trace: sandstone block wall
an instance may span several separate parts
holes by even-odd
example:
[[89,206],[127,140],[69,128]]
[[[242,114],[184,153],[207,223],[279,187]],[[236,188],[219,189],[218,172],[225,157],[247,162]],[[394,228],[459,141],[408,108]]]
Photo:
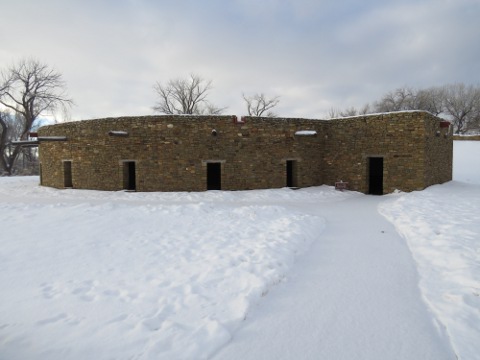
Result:
[[437,118],[429,114],[425,114],[425,158],[424,181],[424,187],[445,182],[452,180],[453,146],[453,129],[451,125],[447,127],[445,122],[440,121],[440,125]]
[[[408,191],[422,189],[432,184],[451,180],[451,166],[452,136],[435,136],[441,120],[423,112],[405,112],[326,121],[302,119],[245,117],[243,122],[235,121],[235,116],[151,116],[114,118],[80,121],[43,127],[39,131],[39,137],[66,136],[68,141],[56,142],[40,141],[41,180],[43,185],[64,189],[66,184],[78,189],[120,190],[125,188],[126,162],[134,163],[134,182],[136,191],[207,191],[207,169],[210,163],[219,163],[221,170],[221,190],[276,188],[287,186],[287,181],[292,181],[291,186],[305,187],[326,184],[331,185],[340,180],[349,182],[350,189],[365,192],[369,191],[369,157],[383,157],[383,192],[387,193],[397,189]],[[65,169],[70,167],[71,183],[66,182]]]
[[[441,183],[451,180],[452,157],[452,136],[444,137],[448,129],[440,128],[441,120],[425,112],[399,112],[375,115],[359,116],[347,119],[338,119],[328,123],[326,134],[328,142],[324,156],[325,162],[325,183],[332,185],[336,180],[341,179],[350,183],[353,189],[367,193],[369,181],[369,167],[368,158],[377,157],[383,158],[384,172],[384,179],[383,183],[384,193],[390,193],[397,189],[405,191],[420,190],[434,183]],[[436,137],[436,131],[442,131],[442,137]]]
[[[317,155],[324,144],[315,137],[294,137],[297,130],[311,130],[320,127],[321,123],[313,123],[299,119],[282,119],[248,118],[245,123],[235,123],[232,116],[199,117],[187,116],[160,116],[156,117],[135,117],[82,121],[45,127],[39,131],[39,136],[67,136],[68,142],[42,143],[40,149],[42,168],[42,184],[49,186],[63,188],[63,161],[72,161],[73,188],[119,190],[123,188],[123,162],[134,161],[137,173],[136,186],[137,191],[202,191],[207,189],[207,163],[212,162],[221,162],[221,174],[222,190],[272,188],[286,186],[286,160],[297,160],[297,186],[311,186],[321,183],[321,175],[317,166]],[[110,131],[127,132],[129,136],[109,136]]]

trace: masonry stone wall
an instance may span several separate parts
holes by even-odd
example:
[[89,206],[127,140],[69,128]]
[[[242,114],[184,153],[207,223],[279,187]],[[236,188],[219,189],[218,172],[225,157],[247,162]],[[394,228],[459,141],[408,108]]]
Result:
[[[397,189],[408,191],[422,189],[434,183],[451,180],[451,136],[435,136],[441,120],[423,112],[405,112],[326,121],[304,119],[245,117],[242,122],[231,116],[152,116],[111,118],[73,122],[43,127],[39,130],[40,144],[41,180],[43,185],[59,188],[67,186],[81,189],[120,190],[125,188],[126,164],[134,162],[135,190],[140,191],[207,191],[208,163],[219,163],[221,170],[221,190],[276,188],[287,186],[304,187],[326,184],[331,185],[340,180],[348,182],[350,189],[367,193],[369,189],[369,157],[383,157],[384,171],[383,192],[387,193]],[[45,141],[45,137],[66,136],[66,141]],[[70,166],[71,184],[66,181],[66,171]]]
[[[420,190],[434,183],[441,183],[451,180],[452,157],[452,136],[445,138],[446,131],[439,127],[442,120],[424,112],[397,112],[375,115],[359,116],[352,118],[334,120],[328,123],[326,134],[328,138],[325,155],[325,175],[324,180],[326,184],[332,184],[339,179],[350,182],[352,188],[365,193],[368,193],[369,175],[369,158],[374,157],[383,158],[384,169],[383,173],[384,177],[383,185],[384,193],[390,193],[397,189],[405,191]],[[442,137],[435,137],[436,131],[443,131]]]
[[[159,116],[155,117],[136,117],[82,121],[45,127],[39,131],[39,136],[66,136],[69,141],[41,143],[42,184],[59,188],[63,187],[63,161],[72,161],[73,188],[118,190],[123,188],[123,162],[135,160],[137,175],[137,191],[201,191],[207,189],[207,164],[212,161],[221,163],[222,190],[270,188],[286,186],[286,160],[295,160],[297,165],[297,185],[304,187],[321,183],[321,175],[315,165],[323,143],[316,137],[295,138],[295,132],[299,130],[314,130],[321,126],[320,122],[314,123],[299,119],[248,118],[245,123],[235,123],[232,116],[199,117],[187,116]],[[128,136],[109,136],[110,131],[127,132]]]
[[425,183],[424,181],[425,187],[432,185],[446,182],[452,180],[453,146],[453,128],[446,122],[441,120],[440,125],[437,118],[429,114],[425,114],[425,167],[424,171]]

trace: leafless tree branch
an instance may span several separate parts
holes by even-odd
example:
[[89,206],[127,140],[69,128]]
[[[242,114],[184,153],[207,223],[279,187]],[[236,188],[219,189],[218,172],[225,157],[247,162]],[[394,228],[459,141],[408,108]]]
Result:
[[207,101],[208,92],[212,89],[212,82],[204,80],[203,78],[195,74],[191,74],[188,79],[177,79],[169,80],[166,85],[158,82],[153,86],[158,96],[158,100],[156,104],[153,108],[154,111],[166,114],[221,114],[226,108],[218,108]]
[[[44,114],[48,112],[53,113],[60,109],[65,111],[73,105],[73,101],[66,94],[66,87],[61,74],[35,59],[24,59],[1,72],[0,89],[0,103],[6,108],[14,113],[17,124],[22,124],[22,129],[17,138],[25,140],[33,124],[40,114]],[[4,170],[11,173],[12,168],[15,156],[12,163],[3,166]],[[11,154],[13,155],[18,154],[19,150]],[[2,142],[4,151],[6,145]]]
[[268,111],[277,106],[280,101],[278,96],[272,98],[268,98],[262,93],[259,94],[255,94],[252,96],[247,96],[243,93],[242,96],[247,106],[247,111],[250,116],[263,116],[264,113],[267,117],[276,117],[276,114],[270,111]]

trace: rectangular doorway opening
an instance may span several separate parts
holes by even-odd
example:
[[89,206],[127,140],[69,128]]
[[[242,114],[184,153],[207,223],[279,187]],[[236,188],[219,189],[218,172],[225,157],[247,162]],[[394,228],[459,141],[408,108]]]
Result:
[[297,176],[297,161],[295,160],[287,160],[286,163],[286,186],[289,187],[298,187]]
[[216,162],[212,163],[207,163],[207,190],[221,190],[221,163],[219,162]]
[[368,162],[369,170],[369,182],[368,193],[374,195],[383,195],[383,179],[384,159],[381,157],[371,157]]
[[134,161],[127,161],[123,163],[123,187],[125,190],[134,191],[136,190],[136,165]]
[[63,161],[63,166],[64,184],[64,188],[73,188],[72,171],[72,162],[70,161]]

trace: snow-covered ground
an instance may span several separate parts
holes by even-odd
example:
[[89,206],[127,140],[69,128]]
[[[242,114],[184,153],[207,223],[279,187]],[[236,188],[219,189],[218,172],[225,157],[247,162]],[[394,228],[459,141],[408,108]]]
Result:
[[375,197],[352,192],[338,192],[327,186],[296,190],[283,189],[237,192],[173,193],[140,193],[61,190],[39,187],[37,177],[0,179],[0,359],[236,359],[457,359],[480,359],[480,142],[455,142],[454,161],[454,181],[418,192]]

